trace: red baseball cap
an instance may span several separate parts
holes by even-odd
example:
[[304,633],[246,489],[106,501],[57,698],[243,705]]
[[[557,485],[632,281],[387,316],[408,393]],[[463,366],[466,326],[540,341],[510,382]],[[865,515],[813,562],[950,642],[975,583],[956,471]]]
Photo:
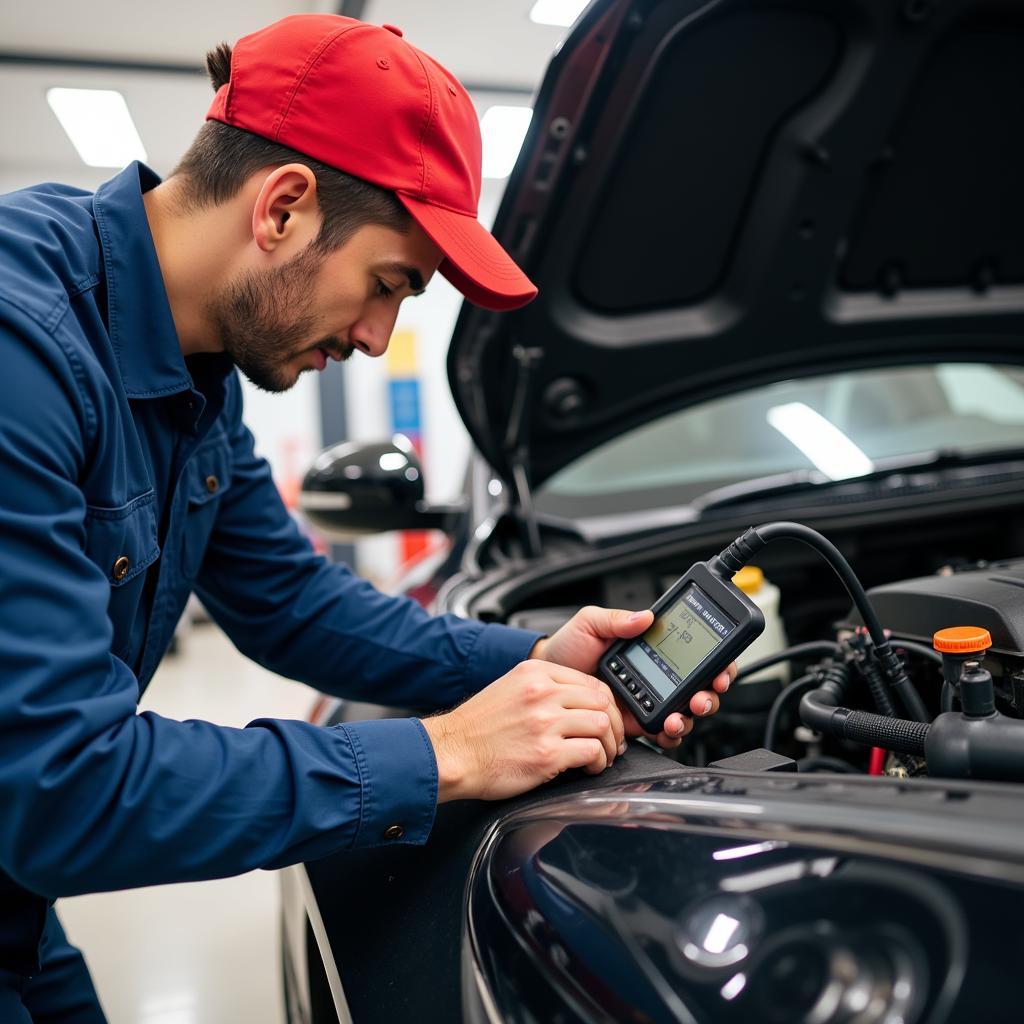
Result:
[[518,308],[536,297],[536,287],[477,219],[481,181],[481,141],[478,119],[470,97],[455,77],[430,57],[404,40],[398,28],[373,26],[341,15],[291,15],[239,40],[232,51],[230,81],[219,89],[206,116],[268,139],[393,192],[445,256],[439,271],[473,303],[496,312]]

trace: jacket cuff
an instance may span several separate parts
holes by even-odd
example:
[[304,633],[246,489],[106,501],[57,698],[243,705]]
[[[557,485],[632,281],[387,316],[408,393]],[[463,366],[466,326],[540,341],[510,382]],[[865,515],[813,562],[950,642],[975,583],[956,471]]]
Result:
[[520,662],[527,660],[533,647],[544,634],[495,624],[485,624],[479,633],[469,659],[469,675],[467,688],[469,695],[477,692],[505,674]]
[[384,845],[425,843],[432,829],[437,805],[438,779],[436,761],[433,748],[425,729],[417,719],[386,719],[343,724],[335,727],[345,733],[351,745],[360,777],[361,804],[358,828],[351,849]]

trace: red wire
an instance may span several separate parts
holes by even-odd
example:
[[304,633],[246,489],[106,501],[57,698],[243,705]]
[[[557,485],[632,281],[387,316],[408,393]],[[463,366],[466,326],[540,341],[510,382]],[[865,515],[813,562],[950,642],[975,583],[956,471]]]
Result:
[[873,747],[871,751],[868,774],[874,776],[881,776],[884,772],[884,764],[886,752],[883,748]]

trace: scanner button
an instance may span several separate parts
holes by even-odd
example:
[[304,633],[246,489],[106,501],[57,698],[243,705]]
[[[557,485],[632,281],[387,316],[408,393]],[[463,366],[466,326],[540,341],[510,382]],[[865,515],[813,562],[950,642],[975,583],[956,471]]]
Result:
[[644,710],[649,712],[653,710],[654,704],[652,700],[648,697],[642,697],[640,700],[640,705]]
[[609,659],[608,666],[612,672],[617,673],[621,670],[622,666],[618,659]]
[[627,683],[631,678],[630,674],[627,671],[623,670],[619,672],[618,671],[617,676],[623,683]]
[[630,679],[626,684],[628,691],[635,694],[639,691],[639,686],[634,679]]

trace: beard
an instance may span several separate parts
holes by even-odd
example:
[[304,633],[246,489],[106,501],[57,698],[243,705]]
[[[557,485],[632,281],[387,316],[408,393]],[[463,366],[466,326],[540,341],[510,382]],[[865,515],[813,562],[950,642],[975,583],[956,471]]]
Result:
[[354,347],[333,336],[326,336],[316,343],[300,347],[314,333],[316,318],[308,300],[312,285],[325,259],[311,244],[285,265],[260,274],[250,270],[242,274],[209,302],[206,312],[216,327],[222,347],[242,373],[260,390],[275,393],[286,391],[294,385],[300,373],[288,364],[299,354],[322,348],[347,360]]

